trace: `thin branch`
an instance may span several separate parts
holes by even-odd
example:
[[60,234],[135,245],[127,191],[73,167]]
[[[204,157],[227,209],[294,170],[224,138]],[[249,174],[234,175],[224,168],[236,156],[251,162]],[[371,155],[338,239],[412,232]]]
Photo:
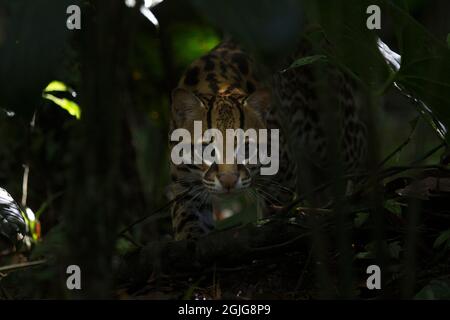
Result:
[[43,259],[44,260],[40,260],[22,263],[14,264],[6,266],[0,267],[0,273],[5,273],[21,269],[37,266],[42,265],[47,263],[47,260]]
[[[22,185],[22,193],[21,204],[23,208],[26,208],[28,192],[28,188],[29,174],[30,168],[29,163],[25,163],[27,164],[24,164],[24,171]],[[35,128],[36,122],[36,113],[37,111],[35,110],[32,117],[30,124],[30,129],[28,133],[28,140],[29,140]]]
[[24,171],[22,185],[22,193],[21,204],[23,208],[26,208],[27,201],[28,187],[29,169],[29,165],[27,164],[22,167],[24,167]]
[[409,144],[411,140],[417,126],[417,121],[416,121],[413,126],[406,140],[401,144],[390,154],[378,165],[376,170],[377,170],[381,169],[384,165],[398,153],[402,151],[405,146]]
[[448,145],[447,144],[446,142],[445,142],[443,142],[437,146],[433,148],[429,151],[423,156],[420,158],[416,160],[412,163],[413,165],[421,162],[428,158],[438,151],[442,148]]
[[178,201],[184,198],[188,193],[192,189],[188,189],[188,190],[182,193],[175,198],[155,210],[149,214],[142,217],[136,220],[130,224],[121,231],[119,232],[118,237],[122,236],[128,231],[138,224],[141,223],[149,218],[162,211],[170,207],[173,203]]

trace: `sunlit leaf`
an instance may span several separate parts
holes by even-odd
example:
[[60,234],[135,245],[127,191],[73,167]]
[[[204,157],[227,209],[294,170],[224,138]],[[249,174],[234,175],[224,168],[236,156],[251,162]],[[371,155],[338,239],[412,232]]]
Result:
[[209,51],[220,43],[220,39],[216,32],[211,28],[200,27],[187,25],[179,26],[174,28],[174,36],[173,41],[174,55],[176,64],[182,66],[183,68],[188,65],[193,61]]
[[42,89],[54,78],[56,73],[61,71],[61,66],[67,54],[66,47],[66,41],[71,31],[65,27],[67,17],[65,13],[68,5],[80,5],[81,0],[36,0],[32,1],[24,0],[16,0],[12,1],[1,1],[1,10],[7,13],[8,20],[2,19],[1,23],[8,23],[0,28],[6,32],[0,53],[0,72],[1,76],[0,95],[0,105],[6,107],[25,119],[31,119],[34,112],[41,99]]
[[[145,0],[143,4],[141,4],[140,11],[153,25],[157,27],[159,26],[159,22],[153,13],[150,9],[162,2],[164,1],[162,0]],[[134,7],[136,4],[136,0],[125,0],[125,4],[129,7]]]
[[69,91],[69,89],[67,85],[62,82],[58,81],[52,81],[44,90],[44,92],[61,91]]
[[303,1],[279,0],[275,2],[271,0],[230,0],[226,1],[218,0],[193,0],[192,2],[196,7],[202,13],[215,25],[220,29],[224,30],[241,44],[249,51],[255,54],[258,60],[265,61],[269,67],[275,67],[280,60],[284,60],[286,53],[294,50],[303,29],[303,18],[304,14],[303,5]]
[[49,94],[43,94],[43,97],[53,102],[65,110],[77,119],[80,119],[81,115],[81,111],[79,106],[74,102],[65,98],[59,98],[53,95]]

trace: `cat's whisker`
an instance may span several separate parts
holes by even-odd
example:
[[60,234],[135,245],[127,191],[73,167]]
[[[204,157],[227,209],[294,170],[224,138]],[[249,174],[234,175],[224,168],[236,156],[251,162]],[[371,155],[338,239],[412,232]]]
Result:
[[269,183],[269,184],[277,187],[285,191],[289,192],[293,194],[296,192],[291,189],[282,185],[282,184],[276,181],[270,179],[266,179],[262,178],[263,179],[256,179],[255,185],[256,184],[262,185],[259,183],[261,182],[265,183]]
[[268,200],[272,203],[282,204],[281,203],[281,202],[277,200],[274,196],[260,188],[256,188],[256,189],[258,192],[259,193],[265,195],[267,200]]

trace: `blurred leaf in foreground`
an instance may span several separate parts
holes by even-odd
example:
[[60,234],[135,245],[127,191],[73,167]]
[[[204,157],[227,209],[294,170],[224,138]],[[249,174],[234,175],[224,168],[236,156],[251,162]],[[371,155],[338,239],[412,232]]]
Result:
[[416,294],[415,299],[423,300],[442,299],[450,299],[450,284],[448,281],[440,280],[432,280],[428,285],[423,288],[420,292]]
[[291,52],[296,46],[300,38],[302,30],[303,14],[304,14],[301,1],[281,0],[275,2],[270,0],[249,0],[245,1],[237,0],[219,1],[221,0],[194,0],[193,2],[196,7],[209,18],[209,20],[223,31],[230,35],[269,66],[276,67],[277,63],[284,59],[287,52]]

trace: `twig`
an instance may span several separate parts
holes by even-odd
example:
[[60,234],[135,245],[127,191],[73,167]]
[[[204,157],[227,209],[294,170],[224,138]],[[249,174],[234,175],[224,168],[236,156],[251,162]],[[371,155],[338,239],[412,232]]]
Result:
[[138,242],[132,238],[133,237],[126,235],[128,234],[121,234],[120,237],[122,237],[131,243],[138,248],[140,248],[144,246]]
[[0,282],[0,290],[3,296],[6,300],[9,300],[14,299],[12,297],[7,291],[1,284]]
[[[316,193],[328,187],[333,184],[336,180],[332,180],[334,181],[329,181],[327,182],[300,196],[285,207],[283,209],[284,212],[289,212],[308,196]],[[368,176],[368,173],[362,173],[360,174],[350,174],[342,176],[341,179],[348,180],[346,179],[359,178],[367,176]]]
[[23,208],[26,208],[27,200],[28,188],[29,170],[29,165],[25,163],[24,168],[23,178],[22,185],[22,193],[21,204]]
[[119,283],[146,281],[153,272],[165,274],[178,274],[185,271],[191,273],[195,271],[203,272],[216,264],[219,267],[238,267],[261,257],[281,255],[294,246],[297,251],[309,246],[311,230],[307,227],[278,220],[272,220],[263,225],[249,224],[237,228],[213,232],[196,240],[162,241],[149,242],[145,247],[124,257],[115,273]]
[[298,291],[303,281],[305,275],[310,263],[312,255],[312,248],[308,253],[307,259],[302,270],[302,272],[297,282],[295,289],[295,291]]
[[429,157],[442,148],[448,145],[447,144],[446,142],[445,142],[443,142],[437,146],[433,148],[423,156],[420,158],[414,161],[412,164],[416,164],[421,162],[428,158]]
[[445,171],[450,171],[450,169],[442,165],[425,165],[417,166],[411,165],[409,166],[397,166],[389,168],[381,172],[380,173],[382,179],[386,179],[386,178],[397,174],[403,172],[411,170],[422,170],[437,169]]
[[0,273],[6,272],[5,273],[21,269],[37,266],[42,265],[47,263],[47,260],[43,259],[44,260],[40,260],[22,263],[14,264],[6,266],[0,267]]
[[155,210],[149,214],[142,217],[136,220],[130,224],[121,231],[119,232],[118,237],[122,236],[128,231],[136,225],[143,222],[144,221],[150,217],[166,209],[175,202],[176,202],[180,200],[186,196],[191,189],[191,188],[186,191],[182,193],[175,198]]
[[320,208],[319,208],[301,207],[297,207],[294,209],[300,212],[304,212],[310,214],[327,214],[332,212],[334,211],[330,209]]
[[402,151],[405,146],[409,144],[411,140],[417,126],[417,121],[416,121],[413,126],[406,140],[401,144],[391,153],[378,165],[376,170],[378,171],[380,169],[391,159],[398,153]]
[[277,243],[277,244],[260,247],[248,247],[249,251],[254,252],[263,252],[286,247],[291,244],[295,243],[297,241],[302,238],[309,237],[311,236],[312,232],[306,232],[298,235],[288,240],[281,243]]
[[[26,208],[28,194],[28,190],[29,172],[30,168],[29,163],[25,163],[27,164],[24,164],[24,171],[22,185],[22,193],[21,204],[23,208]],[[30,124],[30,129],[28,133],[28,139],[29,141],[30,137],[34,130],[36,122],[36,113],[37,111],[35,110],[32,117]]]
[[[372,174],[367,174],[368,177],[376,175],[380,175],[380,180],[382,180],[405,171],[417,169],[437,169],[448,170],[445,166],[437,165],[417,166],[417,164],[423,161],[432,155],[439,150],[447,145],[447,143],[443,142],[437,146],[433,148],[424,155],[418,159],[414,161],[408,166],[398,166],[390,167],[380,171],[383,163],[387,162],[389,157],[394,154],[403,147],[406,141],[401,145],[397,148],[388,158],[383,161]],[[369,179],[361,182],[360,186],[355,193],[357,193],[366,188],[368,182],[371,180]]]

